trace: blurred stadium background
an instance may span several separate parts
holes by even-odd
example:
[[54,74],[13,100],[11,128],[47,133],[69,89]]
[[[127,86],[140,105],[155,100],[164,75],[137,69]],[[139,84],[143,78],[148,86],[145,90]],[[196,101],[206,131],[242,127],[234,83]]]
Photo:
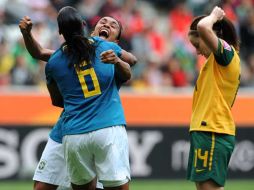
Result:
[[192,91],[200,67],[204,59],[195,55],[195,51],[188,41],[187,36],[188,27],[193,17],[200,14],[208,13],[214,5],[220,5],[225,10],[226,14],[235,25],[241,40],[241,65],[242,69],[241,84],[233,112],[237,127],[237,144],[230,163],[228,189],[241,189],[249,190],[254,189],[254,59],[254,0],[248,0],[154,0],[25,0],[0,0],[0,190],[20,190],[32,188],[31,177],[47,139],[50,129],[58,118],[61,110],[52,106],[49,99],[45,84],[44,63],[33,59],[26,50],[18,26],[19,20],[26,15],[30,16],[33,21],[33,34],[43,46],[55,50],[62,42],[58,35],[56,19],[57,11],[65,5],[72,5],[79,9],[88,25],[87,33],[91,32],[94,25],[100,17],[110,15],[119,19],[124,27],[123,35],[120,44],[122,48],[132,52],[138,57],[138,63],[133,68],[133,78],[120,90],[128,124],[128,131],[130,146],[131,169],[134,181],[132,185],[134,190],[151,189],[194,189],[194,184],[184,181],[188,154],[188,124],[190,119]]

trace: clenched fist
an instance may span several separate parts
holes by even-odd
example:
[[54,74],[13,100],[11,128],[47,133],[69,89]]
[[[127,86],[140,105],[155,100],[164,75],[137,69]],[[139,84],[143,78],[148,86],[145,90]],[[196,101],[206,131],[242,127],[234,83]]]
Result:
[[210,14],[210,16],[214,17],[217,21],[218,21],[222,20],[225,15],[225,14],[224,10],[217,6],[215,7],[214,8]]
[[100,58],[102,62],[107,63],[115,64],[118,63],[120,58],[117,56],[113,50],[108,50],[106,51],[105,51],[100,54]]
[[19,26],[21,33],[25,34],[29,34],[31,31],[33,23],[32,23],[31,19],[27,16],[23,17],[20,21]]

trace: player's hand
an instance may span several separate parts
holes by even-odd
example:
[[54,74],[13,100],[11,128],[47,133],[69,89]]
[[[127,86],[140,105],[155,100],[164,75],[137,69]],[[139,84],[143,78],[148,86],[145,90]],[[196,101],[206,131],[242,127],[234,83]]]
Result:
[[106,51],[105,51],[100,54],[100,58],[102,62],[107,63],[115,64],[120,61],[118,60],[120,59],[115,53],[113,50],[108,50]]
[[33,24],[31,20],[28,16],[23,17],[20,21],[19,26],[19,27],[22,34],[30,34],[32,27]]
[[224,10],[217,6],[215,7],[214,8],[211,13],[210,16],[211,16],[217,20],[218,21],[222,20],[225,15],[225,14]]

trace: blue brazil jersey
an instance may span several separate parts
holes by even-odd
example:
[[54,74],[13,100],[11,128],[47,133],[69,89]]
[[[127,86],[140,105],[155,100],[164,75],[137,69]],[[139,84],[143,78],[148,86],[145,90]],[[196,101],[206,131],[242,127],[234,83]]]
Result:
[[117,82],[115,77],[115,68],[113,64],[106,64],[100,61],[100,54],[104,51],[112,49],[120,57],[121,49],[117,44],[103,40],[98,37],[93,37],[92,39],[96,48],[95,56],[91,64],[84,63],[83,68],[79,70],[74,67],[68,67],[70,60],[67,55],[63,52],[62,48],[57,50],[51,57],[46,66],[46,74],[47,82],[50,83],[53,79],[57,84],[59,89],[64,99],[64,106],[65,112],[62,116],[62,135],[67,135],[84,133],[116,125],[125,125],[126,123],[122,106],[118,91]]
[[62,143],[62,131],[63,119],[65,114],[64,109],[59,117],[57,122],[52,129],[49,135],[51,139],[55,141],[55,142]]

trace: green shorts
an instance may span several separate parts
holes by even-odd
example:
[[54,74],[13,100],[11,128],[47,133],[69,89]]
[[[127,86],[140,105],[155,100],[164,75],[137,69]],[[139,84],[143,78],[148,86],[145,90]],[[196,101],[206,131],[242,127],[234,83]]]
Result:
[[226,179],[229,161],[233,151],[235,143],[235,136],[224,134],[213,133],[209,132],[195,131],[190,133],[190,149],[188,166],[187,173],[187,179],[196,182],[201,182],[209,180],[212,180],[220,186],[223,187]]

